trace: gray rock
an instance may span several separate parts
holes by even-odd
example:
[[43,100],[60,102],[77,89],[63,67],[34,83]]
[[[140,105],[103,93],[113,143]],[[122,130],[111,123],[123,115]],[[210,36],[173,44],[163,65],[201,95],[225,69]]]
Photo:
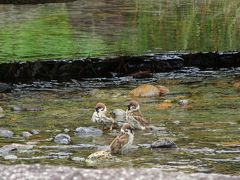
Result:
[[177,147],[175,143],[173,141],[165,139],[160,140],[156,141],[151,144],[151,148],[176,148]]
[[80,137],[89,137],[94,136],[92,137],[97,136],[102,136],[103,132],[102,130],[96,128],[90,127],[78,127],[76,130],[76,135]]
[[0,83],[0,93],[3,93],[10,92],[12,87],[8,84],[4,83]]
[[3,157],[5,158],[3,159],[8,160],[17,160],[19,158],[15,155],[7,155]]
[[69,144],[71,141],[71,137],[69,135],[65,134],[61,134],[63,133],[59,134],[56,136],[55,135],[54,141],[55,143],[60,144]]
[[81,157],[72,157],[71,160],[80,162],[84,162],[85,160],[85,158]]
[[0,107],[0,118],[1,118],[5,117],[4,110],[3,111],[2,107]]
[[34,135],[40,134],[40,131],[38,130],[31,130],[31,133]]
[[150,149],[151,148],[151,144],[139,144],[137,145],[141,148],[145,148]]
[[32,134],[26,131],[24,131],[23,133],[22,131],[22,135],[24,138],[28,138],[32,136]]
[[32,150],[35,146],[36,145],[30,145],[18,144],[12,143],[14,144],[6,145],[0,148],[0,155],[5,155],[9,154],[13,152],[24,152]]
[[1,128],[0,129],[0,137],[11,138],[12,138],[14,133],[12,131]]

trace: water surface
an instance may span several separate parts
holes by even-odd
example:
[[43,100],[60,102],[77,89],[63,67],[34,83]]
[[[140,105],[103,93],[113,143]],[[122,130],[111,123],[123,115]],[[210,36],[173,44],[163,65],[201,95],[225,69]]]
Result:
[[[177,144],[178,148],[170,149],[161,149],[157,150],[145,148],[140,148],[126,156],[119,155],[120,162],[99,164],[94,168],[113,167],[141,167],[160,168],[164,170],[173,171],[214,173],[232,174],[239,175],[240,161],[240,143],[239,139],[240,127],[240,115],[239,117],[240,104],[239,89],[233,86],[234,82],[239,81],[240,73],[239,69],[227,69],[219,71],[200,71],[196,69],[187,69],[172,73],[165,73],[155,74],[153,78],[140,80],[127,77],[116,79],[87,79],[87,81],[79,82],[58,84],[57,82],[37,82],[32,85],[15,85],[15,91],[4,98],[0,100],[0,105],[5,111],[6,115],[0,122],[0,126],[12,130],[15,134],[13,138],[9,139],[0,138],[0,146],[13,143],[27,144],[32,142],[37,143],[32,151],[20,152],[12,153],[18,156],[18,160],[14,161],[5,160],[0,156],[0,162],[5,164],[28,163],[54,164],[78,167],[91,168],[84,162],[80,162],[72,160],[73,157],[78,157],[85,158],[89,155],[98,150],[93,148],[74,149],[69,147],[72,145],[86,144],[94,146],[105,146],[110,144],[114,137],[114,135],[107,133],[100,137],[88,138],[81,138],[76,136],[74,132],[77,127],[86,126],[100,127],[90,121],[96,102],[103,102],[107,104],[109,111],[118,108],[126,109],[127,102],[132,98],[128,96],[128,91],[145,82],[150,82],[167,86],[171,90],[170,94],[164,96],[149,98],[136,98],[140,103],[142,112],[146,118],[150,120],[152,125],[163,127],[161,132],[153,134],[142,131],[135,131],[134,145],[145,144],[150,144],[154,141],[165,138],[173,141]],[[49,148],[56,145],[51,138],[55,137],[58,133],[63,133],[66,128],[70,130],[67,134],[71,136],[72,140],[71,144],[67,145],[68,149],[60,149],[56,147]],[[43,111],[29,112],[12,112],[10,107],[27,105],[31,107],[41,107]],[[40,135],[34,135],[27,140],[22,137],[22,131],[29,131],[36,129],[40,131]],[[166,100],[172,100],[172,107],[164,109],[160,105]],[[189,99],[189,105],[185,107],[178,104],[179,99]]]
[[69,3],[29,5],[0,5],[0,62],[15,60],[59,59],[66,59],[79,57],[142,54],[152,52],[187,51],[187,52],[204,51],[232,51],[240,49],[240,8],[240,1],[236,0],[208,0],[204,1],[188,0],[169,1],[165,0],[125,0],[121,1],[97,0],[90,1],[84,0],[79,0]]

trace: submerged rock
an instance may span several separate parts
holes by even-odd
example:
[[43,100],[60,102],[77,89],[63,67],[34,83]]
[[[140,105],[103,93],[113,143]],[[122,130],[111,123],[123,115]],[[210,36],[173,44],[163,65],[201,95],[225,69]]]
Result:
[[12,131],[1,128],[0,129],[0,137],[8,138],[12,138],[14,133]]
[[178,103],[179,105],[184,106],[188,105],[189,104],[189,100],[185,99],[181,99],[183,100],[179,100]]
[[40,107],[35,107],[31,105],[24,105],[22,106],[15,106],[11,107],[11,110],[15,112],[30,111],[40,111],[43,109]]
[[33,129],[35,130],[31,130],[31,132],[33,135],[37,135],[41,132],[38,130],[37,130]]
[[29,132],[26,131],[22,132],[22,136],[25,138],[28,138],[32,136],[33,135]]
[[69,135],[65,134],[57,134],[59,135],[55,136],[54,141],[55,143],[60,144],[69,144],[71,141],[71,137]]
[[76,135],[80,137],[85,137],[98,136],[102,136],[103,132],[102,130],[96,128],[90,127],[78,127],[76,130]]
[[159,140],[154,142],[151,144],[151,148],[176,148],[177,146],[173,141],[165,139],[161,140]]
[[6,145],[0,148],[0,154],[3,155],[9,154],[9,153],[18,151],[21,152],[25,152],[31,150],[36,146],[34,145],[28,145],[20,144],[12,143],[14,144]]
[[72,157],[71,160],[80,162],[84,162],[85,160],[85,158],[81,157]]
[[0,107],[0,118],[6,117],[5,116],[4,111],[2,107]]
[[158,95],[169,93],[169,92],[168,88],[167,88],[163,86],[155,86],[148,84],[143,84],[138,87],[134,89],[129,92],[129,96],[146,97],[147,97],[160,96]]
[[5,158],[3,159],[8,160],[17,160],[19,158],[15,155],[7,155],[3,157]]

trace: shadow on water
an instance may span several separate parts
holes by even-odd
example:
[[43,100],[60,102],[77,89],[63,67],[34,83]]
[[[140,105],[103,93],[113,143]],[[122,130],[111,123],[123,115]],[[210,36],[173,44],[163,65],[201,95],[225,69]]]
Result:
[[[160,168],[166,170],[177,171],[234,174],[239,176],[240,156],[239,127],[240,120],[239,113],[240,105],[238,88],[233,86],[234,81],[239,80],[239,69],[223,69],[219,71],[200,71],[194,68],[181,70],[174,73],[158,73],[151,79],[133,79],[127,77],[116,79],[87,79],[83,81],[75,81],[71,83],[43,82],[36,82],[31,85],[23,84],[16,84],[13,92],[2,97],[0,104],[5,111],[6,115],[0,122],[0,126],[11,130],[15,133],[12,139],[1,138],[1,146],[12,143],[29,144],[37,145],[32,149],[13,152],[19,159],[11,161],[0,158],[0,162],[5,164],[26,163],[58,164],[79,167],[89,167],[81,160],[101,147],[109,144],[114,136],[107,133],[100,137],[80,138],[74,134],[76,127],[85,126],[99,127],[90,121],[96,103],[100,101],[106,103],[110,110],[117,108],[125,109],[128,102],[131,98],[128,94],[129,90],[140,84],[147,82],[164,85],[170,89],[170,93],[164,96],[148,98],[137,98],[141,105],[142,111],[146,118],[150,120],[153,125],[159,126],[163,129],[157,133],[135,132],[134,145],[142,145],[135,152],[126,156],[119,156],[120,162],[98,164],[96,168],[111,167],[143,167]],[[147,144],[162,138],[172,139],[179,148],[169,149],[160,149],[156,150],[147,148]],[[73,140],[70,145],[58,146],[54,143],[52,138],[63,132],[69,134]],[[40,133],[26,139],[22,137],[22,131],[30,131],[36,128]],[[40,107],[40,111],[11,111],[12,107],[22,107],[27,106],[35,110]],[[173,106],[165,108],[159,105],[166,100],[171,100]],[[186,98],[190,103],[186,106],[180,106],[178,101]]]

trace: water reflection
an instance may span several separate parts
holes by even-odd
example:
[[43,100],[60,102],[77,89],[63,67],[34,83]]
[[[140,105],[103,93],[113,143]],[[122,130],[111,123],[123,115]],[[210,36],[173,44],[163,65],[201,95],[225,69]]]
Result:
[[33,59],[70,58],[82,56],[100,56],[130,54],[142,54],[148,52],[189,51],[222,51],[239,50],[240,32],[240,23],[239,8],[240,2],[236,0],[201,1],[191,0],[174,1],[158,0],[145,1],[139,0],[109,1],[110,0],[93,1],[79,0],[71,3],[53,4],[31,5],[18,6],[14,5],[1,5],[0,8],[0,60],[2,61],[17,59]]

